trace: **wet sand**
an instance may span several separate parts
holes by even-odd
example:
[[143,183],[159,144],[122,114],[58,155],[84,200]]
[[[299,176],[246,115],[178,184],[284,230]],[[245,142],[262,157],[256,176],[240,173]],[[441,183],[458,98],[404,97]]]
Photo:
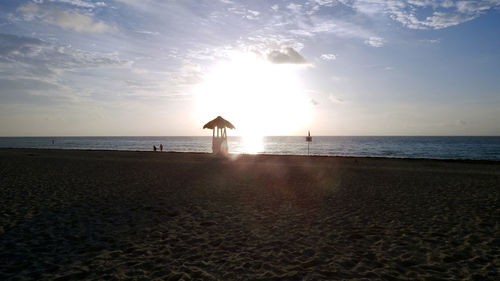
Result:
[[41,150],[31,149],[0,149],[0,280],[7,280],[245,280],[500,280],[500,162],[281,156],[242,156],[225,159],[206,154],[183,153]]

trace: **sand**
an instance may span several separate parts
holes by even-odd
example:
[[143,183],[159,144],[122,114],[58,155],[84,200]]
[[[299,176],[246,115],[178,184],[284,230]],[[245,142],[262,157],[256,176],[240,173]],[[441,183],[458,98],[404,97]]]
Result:
[[228,159],[207,154],[16,149],[0,149],[0,280],[9,280],[353,280],[500,280],[500,162],[285,156],[234,156]]

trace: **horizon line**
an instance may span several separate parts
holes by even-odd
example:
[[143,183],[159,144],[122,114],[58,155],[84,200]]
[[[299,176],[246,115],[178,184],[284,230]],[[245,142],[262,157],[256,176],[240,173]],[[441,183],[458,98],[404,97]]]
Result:
[[[34,135],[30,136],[24,135],[25,136],[20,135],[16,136],[0,136],[0,138],[24,138],[37,137],[50,138],[73,137],[107,137],[111,138],[128,137],[211,137],[213,136],[201,135]],[[496,135],[312,135],[312,137],[500,137],[500,133]],[[267,135],[261,137],[306,137],[306,135]],[[239,135],[230,135],[227,137],[246,137]]]

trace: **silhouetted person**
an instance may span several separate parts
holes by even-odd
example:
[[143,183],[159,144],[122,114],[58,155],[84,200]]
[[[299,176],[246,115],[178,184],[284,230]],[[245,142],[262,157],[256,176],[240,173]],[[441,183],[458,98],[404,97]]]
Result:
[[157,150],[156,146],[154,144],[153,146],[154,152],[158,151]]
[[160,149],[161,153],[163,150],[163,146],[164,145],[160,144]]

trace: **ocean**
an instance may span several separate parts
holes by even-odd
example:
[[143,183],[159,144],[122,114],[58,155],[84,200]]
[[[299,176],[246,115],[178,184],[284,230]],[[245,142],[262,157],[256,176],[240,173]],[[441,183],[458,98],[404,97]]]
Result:
[[[452,159],[495,160],[500,160],[500,137],[469,137],[405,136],[314,136],[309,146],[309,154],[327,156],[349,156],[372,157]],[[164,137],[158,136],[156,137],[0,137],[0,147],[7,148],[42,148],[65,149],[116,150],[153,151],[153,145],[158,146],[163,143],[163,151],[211,153],[211,137]],[[308,145],[304,137],[292,136],[273,136],[250,140],[229,136],[228,141],[230,153],[249,153],[291,155],[308,155]]]

